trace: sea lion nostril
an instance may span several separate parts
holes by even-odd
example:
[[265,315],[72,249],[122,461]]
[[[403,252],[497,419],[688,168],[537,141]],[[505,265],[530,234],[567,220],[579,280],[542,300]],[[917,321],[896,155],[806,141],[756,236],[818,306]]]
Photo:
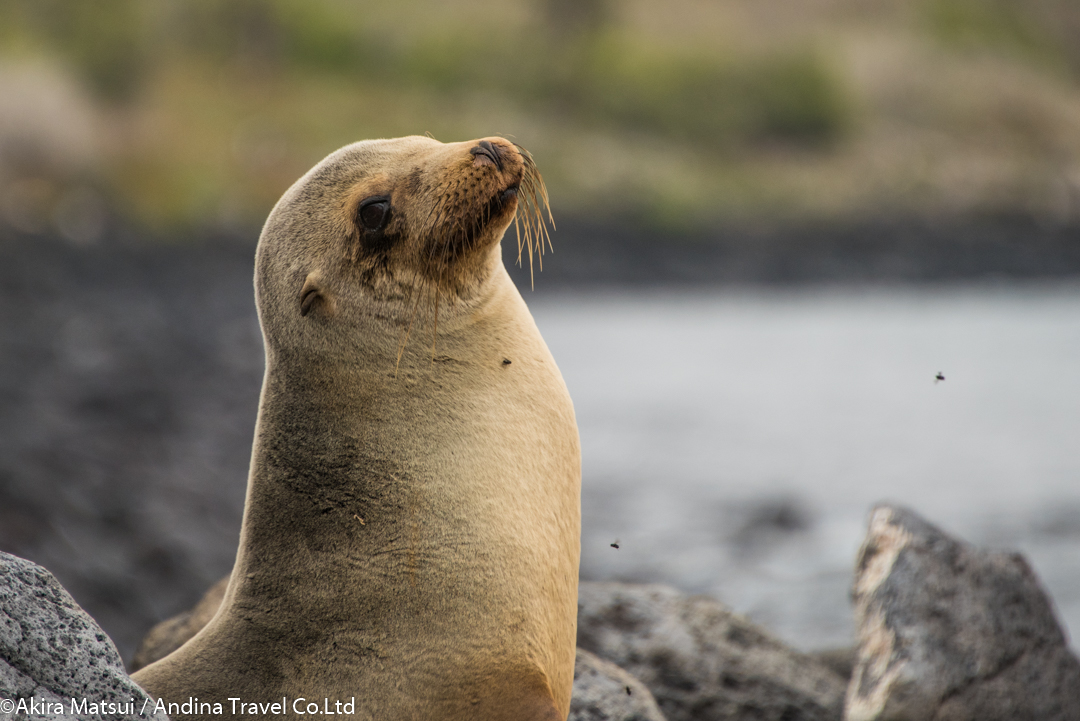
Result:
[[478,144],[469,151],[474,156],[480,156],[485,157],[491,161],[500,171],[503,170],[503,162],[502,153],[497,145],[492,144],[489,140],[481,140]]

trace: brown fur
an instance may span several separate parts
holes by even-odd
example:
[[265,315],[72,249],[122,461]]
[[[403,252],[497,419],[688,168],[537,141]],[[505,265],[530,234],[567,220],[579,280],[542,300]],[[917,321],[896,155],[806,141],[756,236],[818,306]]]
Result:
[[[485,141],[443,145],[426,137],[356,143],[331,155],[288,190],[269,217],[256,254],[256,291],[267,361],[238,557],[223,602],[214,617],[190,642],[133,676],[153,695],[171,701],[222,701],[228,718],[228,697],[265,702],[282,698],[356,700],[356,719],[518,721],[566,719],[573,677],[580,514],[580,459],[572,405],[555,364],[500,260],[499,241],[518,208],[512,189],[528,176],[526,157],[504,139],[488,138],[498,162],[475,150]],[[356,210],[373,195],[389,197],[392,213],[381,235],[364,229]]]

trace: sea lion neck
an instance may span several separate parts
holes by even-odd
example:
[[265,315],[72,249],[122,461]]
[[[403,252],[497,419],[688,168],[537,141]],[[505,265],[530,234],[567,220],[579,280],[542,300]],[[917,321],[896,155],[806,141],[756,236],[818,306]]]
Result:
[[[463,385],[483,389],[492,374],[505,374],[511,355],[521,373],[546,365],[547,348],[530,334],[536,332],[519,293],[501,265],[475,301],[447,317],[436,329],[432,322],[412,329],[416,337],[401,347],[401,333],[387,331],[368,343],[358,342],[351,353],[307,353],[291,348],[268,353],[248,490],[266,495],[262,502],[246,504],[267,511],[263,516],[245,516],[245,532],[256,532],[263,523],[272,528],[282,516],[325,523],[329,508],[348,521],[351,510],[362,519],[371,509],[343,505],[343,499],[366,498],[376,504],[404,490],[388,488],[409,477],[408,464],[398,466],[384,448],[400,446],[402,429],[414,429],[419,440],[429,423],[438,426],[438,439],[427,440],[432,446],[445,444],[455,428],[444,419]],[[371,468],[379,468],[380,478],[372,478]],[[432,454],[416,452],[414,458],[428,457]]]

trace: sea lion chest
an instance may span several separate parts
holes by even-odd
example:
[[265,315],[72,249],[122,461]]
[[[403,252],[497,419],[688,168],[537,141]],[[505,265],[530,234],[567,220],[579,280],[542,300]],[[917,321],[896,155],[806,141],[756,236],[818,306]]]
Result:
[[[269,365],[257,435],[252,487],[234,613],[256,611],[265,630],[258,638],[273,638],[287,631],[296,638],[319,638],[311,647],[325,649],[327,636],[342,636],[338,645],[363,649],[355,660],[363,665],[378,657],[431,668],[467,667],[503,654],[517,663],[531,654],[541,657],[567,624],[552,620],[576,602],[579,454],[573,411],[561,377],[530,317],[481,316],[464,331],[439,334],[435,351],[408,353],[396,367],[360,358],[355,366],[336,360],[321,370],[313,358],[301,372],[292,372],[296,359],[275,358]],[[413,640],[421,633],[426,649],[419,656]]]

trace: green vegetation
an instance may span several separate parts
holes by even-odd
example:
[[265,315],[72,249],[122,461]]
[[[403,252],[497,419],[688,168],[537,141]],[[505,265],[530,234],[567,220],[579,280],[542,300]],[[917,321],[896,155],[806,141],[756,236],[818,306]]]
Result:
[[[86,84],[104,129],[95,181],[123,215],[153,227],[214,223],[255,225],[288,185],[326,152],[355,139],[429,132],[443,141],[507,133],[533,151],[547,179],[557,211],[630,214],[645,222],[691,226],[731,219],[823,217],[930,207],[945,212],[973,210],[1012,194],[1020,205],[1040,196],[1041,147],[1054,147],[1057,178],[1080,151],[1068,134],[1080,118],[1072,67],[1080,68],[1080,56],[1063,39],[1080,21],[1069,0],[923,0],[921,6],[888,0],[870,14],[855,7],[816,14],[798,0],[764,5],[746,0],[716,6],[679,0],[660,8],[643,0],[468,0],[452,4],[408,0],[383,5],[339,0],[98,0],[0,0],[0,69],[49,61]],[[1022,118],[1004,109],[1005,97],[1024,107]],[[1001,76],[1004,87],[985,92]]]
[[728,147],[759,141],[779,140],[813,146],[839,138],[851,119],[841,83],[828,66],[811,51],[788,52],[725,62],[703,52],[693,54],[648,46],[637,37],[610,37],[596,42],[580,71],[580,91],[580,110],[599,124],[617,124],[709,146]]
[[960,49],[1002,50],[1041,62],[1061,66],[1066,65],[1068,57],[1063,39],[1048,27],[1050,20],[1060,14],[1049,12],[1045,0],[929,0],[926,4],[926,13],[932,31],[937,38]]
[[100,3],[66,2],[62,0],[37,0],[33,2],[6,0],[0,7],[0,24],[7,26],[9,35],[4,40],[42,43],[65,58],[82,78],[102,97],[109,100],[129,99],[134,92],[149,54],[144,8],[138,0],[106,0]]

